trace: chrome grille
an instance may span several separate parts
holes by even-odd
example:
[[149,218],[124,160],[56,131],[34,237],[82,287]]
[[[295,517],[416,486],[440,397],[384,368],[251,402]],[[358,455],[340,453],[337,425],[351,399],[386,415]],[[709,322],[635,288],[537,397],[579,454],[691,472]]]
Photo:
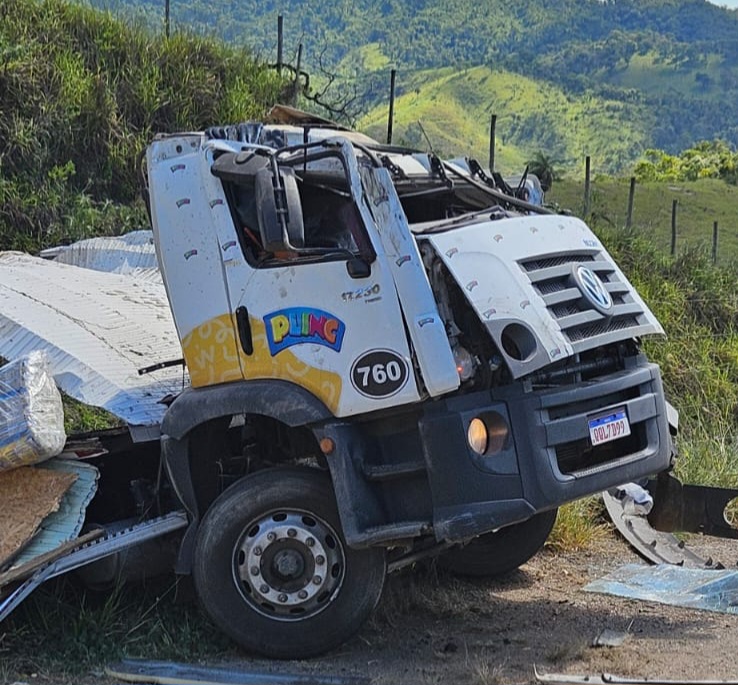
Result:
[[[612,263],[605,254],[596,250],[588,250],[523,260],[519,264],[536,292],[541,296],[550,314],[559,325],[563,333],[577,350],[590,348],[595,345],[608,343],[613,336],[621,340],[623,330],[640,328],[645,321],[642,306],[632,298],[629,285],[621,280]],[[573,273],[579,265],[584,265],[599,277],[612,300],[612,308],[607,315],[598,310],[577,285]],[[641,331],[634,331],[635,336]]]

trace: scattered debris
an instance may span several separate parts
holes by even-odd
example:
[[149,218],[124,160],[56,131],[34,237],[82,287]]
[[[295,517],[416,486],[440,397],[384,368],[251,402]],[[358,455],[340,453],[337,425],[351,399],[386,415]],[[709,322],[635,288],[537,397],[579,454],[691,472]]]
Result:
[[665,604],[725,613],[738,614],[738,571],[710,569],[687,568],[665,564],[653,566],[645,566],[638,564],[626,564],[612,573],[585,586],[586,591],[657,602]]
[[551,685],[738,685],[738,680],[676,680],[653,678],[630,678],[604,673],[600,675],[588,675],[546,674],[539,673],[534,666],[535,679],[539,682]]
[[[0,603],[0,623],[4,620],[31,592],[47,580],[131,547],[180,529],[187,525],[187,515],[182,511],[175,511],[153,519],[149,519],[101,539],[90,541],[90,536],[84,536],[76,540],[74,545],[63,545],[64,550],[69,553],[37,568],[32,576],[29,569],[29,578]],[[95,536],[99,535],[100,531],[96,531]]]
[[618,647],[622,645],[628,636],[628,631],[619,631],[605,628],[594,639],[592,643],[592,647]]
[[64,419],[61,396],[49,371],[47,360],[43,352],[33,352],[2,367],[0,371],[0,472],[41,462],[60,453],[65,445]]
[[153,239],[153,233],[150,229],[131,231],[123,235],[111,237],[99,237],[82,240],[69,245],[50,248],[42,251],[40,257],[47,259],[53,259],[57,262],[103,272],[134,275],[142,279],[161,282]]
[[107,667],[105,671],[108,676],[127,682],[140,683],[165,683],[173,685],[369,685],[371,678],[360,676],[339,676],[329,675],[272,673],[261,671],[251,671],[234,666],[229,668],[200,666],[159,661],[151,661],[131,659],[122,661]]
[[655,530],[650,524],[645,515],[626,511],[627,502],[611,492],[605,491],[602,495],[605,506],[612,521],[620,533],[643,558],[655,564],[671,564],[691,568],[722,568],[721,564],[716,564],[710,559],[704,559],[687,548],[684,543],[672,534]]
[[26,563],[57,548],[62,544],[77,538],[81,531],[85,520],[85,511],[97,491],[99,472],[97,468],[91,465],[67,459],[53,458],[39,467],[55,472],[73,474],[75,481],[60,501],[58,510],[52,513],[44,519],[36,535],[14,560],[11,569]]
[[76,475],[69,473],[61,473],[31,466],[26,466],[3,472],[0,475],[0,538],[0,568],[8,564],[35,534],[43,520],[52,512],[58,509],[60,500],[76,479]]

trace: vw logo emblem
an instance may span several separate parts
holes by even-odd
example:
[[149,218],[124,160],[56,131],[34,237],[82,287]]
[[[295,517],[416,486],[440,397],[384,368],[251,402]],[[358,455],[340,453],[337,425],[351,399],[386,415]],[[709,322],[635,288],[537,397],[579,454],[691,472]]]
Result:
[[613,306],[613,302],[611,297],[601,279],[591,270],[584,266],[579,265],[573,270],[573,274],[576,284],[588,302],[602,314],[608,315]]

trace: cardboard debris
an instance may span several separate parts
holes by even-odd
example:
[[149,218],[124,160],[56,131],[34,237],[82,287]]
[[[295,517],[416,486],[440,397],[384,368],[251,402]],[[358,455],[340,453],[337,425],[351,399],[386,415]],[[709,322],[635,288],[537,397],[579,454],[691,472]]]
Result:
[[46,516],[58,509],[61,499],[78,477],[72,473],[65,473],[37,467],[22,467],[13,470],[0,472],[0,556],[0,569],[6,566],[33,536]]
[[58,472],[71,473],[76,476],[75,482],[64,495],[57,510],[46,517],[34,537],[14,559],[11,567],[29,563],[35,558],[52,551],[62,544],[75,539],[81,533],[85,518],[85,511],[97,491],[99,472],[95,466],[74,460],[55,458],[44,463],[41,468],[50,469]]

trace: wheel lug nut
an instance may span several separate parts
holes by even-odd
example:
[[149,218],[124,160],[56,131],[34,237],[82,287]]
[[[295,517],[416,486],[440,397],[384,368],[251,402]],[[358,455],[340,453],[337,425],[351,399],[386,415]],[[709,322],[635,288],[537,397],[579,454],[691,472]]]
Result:
[[262,594],[266,594],[268,593],[270,589],[268,585],[264,584],[260,586],[260,591]]
[[320,585],[322,583],[322,579],[321,576],[318,575],[314,576],[314,577],[312,582],[316,585]]
[[258,576],[260,572],[259,567],[257,566],[252,566],[250,570],[251,574],[254,576]]
[[303,590],[300,590],[298,593],[298,597],[301,599],[305,599],[309,596],[308,595],[307,591]]
[[269,542],[273,542],[276,538],[276,534],[273,532],[269,532],[267,535],[267,539]]
[[278,601],[282,603],[283,603],[287,602],[288,598],[289,597],[285,594],[283,593],[278,596]]
[[287,532],[288,537],[294,538],[297,534],[297,531],[293,528],[289,528]]
[[260,556],[262,553],[262,548],[258,546],[254,548],[253,552],[255,556]]
[[317,557],[316,555],[315,561],[316,565],[322,565],[325,563],[325,559],[322,555],[318,555]]
[[315,542],[314,538],[310,537],[305,541],[305,544],[309,547],[313,547],[315,544]]

